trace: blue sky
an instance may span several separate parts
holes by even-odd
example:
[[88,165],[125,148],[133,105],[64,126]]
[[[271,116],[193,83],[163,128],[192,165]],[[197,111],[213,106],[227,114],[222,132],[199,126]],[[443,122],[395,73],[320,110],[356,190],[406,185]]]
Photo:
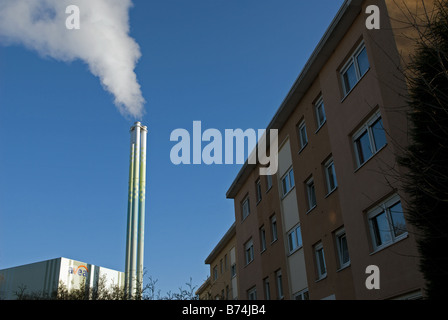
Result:
[[[134,0],[130,13],[130,36],[139,44],[142,55],[135,69],[145,102],[145,115],[140,120],[149,128],[148,143],[146,222],[145,233],[145,267],[150,275],[158,281],[157,286],[162,292],[175,291],[192,277],[194,285],[200,286],[210,273],[204,260],[234,221],[234,204],[224,196],[242,165],[172,165],[169,152],[176,143],[169,140],[171,132],[180,127],[192,132],[193,121],[201,120],[203,129],[265,129],[341,5],[343,0],[294,1],[240,0],[185,0],[154,1]],[[124,271],[130,128],[135,119],[121,114],[114,105],[114,98],[89,71],[87,65],[79,60],[67,63],[43,56],[18,44],[0,44],[0,269],[62,256],[118,270]]]

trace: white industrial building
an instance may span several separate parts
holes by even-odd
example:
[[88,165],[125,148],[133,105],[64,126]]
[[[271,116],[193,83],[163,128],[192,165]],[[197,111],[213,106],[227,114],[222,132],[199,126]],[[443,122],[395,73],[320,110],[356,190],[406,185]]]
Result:
[[124,287],[124,273],[114,270],[89,264],[63,257],[34,263],[5,269],[0,270],[0,300],[10,300],[17,299],[17,293],[26,288],[24,293],[31,294],[35,293],[45,297],[51,297],[57,292],[59,284],[62,283],[68,290],[77,289],[83,284],[90,290],[98,287],[100,279],[104,279],[106,289],[115,286]]

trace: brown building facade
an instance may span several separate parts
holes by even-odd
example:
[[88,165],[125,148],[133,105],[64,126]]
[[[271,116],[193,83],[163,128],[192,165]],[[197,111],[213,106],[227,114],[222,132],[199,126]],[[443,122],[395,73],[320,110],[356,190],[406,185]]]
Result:
[[210,276],[201,286],[196,292],[200,300],[233,300],[238,299],[237,268],[236,245],[236,231],[235,224],[233,224],[206,259],[204,263],[210,265]]
[[[403,28],[408,10],[403,3],[390,0],[352,0],[344,3],[269,125],[267,129],[278,129],[278,172],[272,176],[260,176],[257,165],[245,164],[227,192],[227,197],[234,199],[238,285],[238,298],[243,299],[385,299],[422,297],[424,282],[418,268],[418,256],[413,227],[406,220],[406,195],[401,191],[396,156],[407,142],[407,121],[403,108],[406,104],[406,84],[401,70],[413,50],[409,36],[413,35],[412,27]],[[368,29],[365,22],[370,16],[369,5],[375,5],[380,15],[380,29]],[[379,272],[378,289],[366,285],[370,266],[376,266]],[[413,16],[423,14],[422,2],[414,0],[405,2]],[[427,9],[431,10],[430,1],[426,1]]]

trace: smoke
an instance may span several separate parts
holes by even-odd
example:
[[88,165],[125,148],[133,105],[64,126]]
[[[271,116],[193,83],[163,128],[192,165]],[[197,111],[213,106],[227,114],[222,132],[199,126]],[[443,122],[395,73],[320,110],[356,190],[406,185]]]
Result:
[[[143,106],[145,102],[134,69],[141,55],[139,45],[129,35],[129,10],[132,5],[132,0],[0,0],[0,43],[7,44],[21,44],[45,57],[49,57],[66,62],[81,60],[87,64],[91,73],[99,78],[104,89],[113,94],[115,98],[114,103],[123,115],[139,118],[144,114]],[[71,16],[65,12],[69,4],[78,6],[80,13],[80,29],[74,29],[70,30],[66,28],[66,20]]]

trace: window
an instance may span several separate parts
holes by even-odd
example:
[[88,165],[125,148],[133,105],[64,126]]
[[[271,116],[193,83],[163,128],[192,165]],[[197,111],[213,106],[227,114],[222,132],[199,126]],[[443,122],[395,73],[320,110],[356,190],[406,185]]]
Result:
[[326,266],[325,262],[324,251],[322,243],[316,244],[314,249],[316,262],[317,272],[317,278],[320,279],[324,278],[326,275]]
[[232,264],[231,267],[231,278],[234,278],[236,275],[236,264]]
[[259,178],[256,182],[256,191],[257,199],[257,203],[261,201],[262,199],[261,186],[261,182]]
[[349,255],[347,242],[345,230],[343,229],[341,230],[340,230],[335,233],[335,237],[336,243],[339,262],[339,268],[343,268],[349,265],[350,263],[350,259]]
[[326,122],[326,118],[323,99],[324,98],[320,97],[315,104],[315,108],[317,124],[318,129]]
[[308,209],[309,211],[314,208],[317,204],[316,199],[315,188],[314,184],[314,180],[315,179],[311,178],[310,179],[306,181],[306,186],[308,202]]
[[248,300],[257,300],[256,286],[252,288],[247,291]]
[[383,126],[382,120],[379,112],[378,112],[364,124],[361,128],[353,137],[354,148],[358,167],[362,165],[382,148],[387,144],[385,132]]
[[266,177],[267,191],[271,189],[272,185],[272,175],[267,175]]
[[243,220],[247,218],[247,217],[250,213],[250,210],[249,197],[247,197],[243,200],[242,205],[242,218]]
[[306,130],[306,126],[305,121],[302,121],[298,126],[298,133],[299,137],[300,149],[301,150],[307,145],[308,141]]
[[266,249],[266,234],[264,226],[263,225],[260,229],[260,234],[261,248],[261,252],[265,251]]
[[281,270],[279,270],[276,272],[277,288],[278,299],[283,299],[283,290],[282,279],[282,275]]
[[227,254],[225,254],[224,259],[225,270],[227,271],[228,269],[228,258]]
[[265,297],[266,300],[270,300],[271,299],[270,294],[270,286],[269,279],[268,277],[263,280],[264,285]]
[[288,234],[288,239],[289,253],[292,253],[299,248],[302,247],[302,243],[301,228],[299,224],[298,226],[294,227]]
[[336,175],[335,170],[334,163],[333,159],[331,159],[327,161],[324,166],[325,168],[325,172],[327,187],[328,193],[330,193],[334,190],[336,189],[337,185]]
[[306,290],[303,290],[295,294],[294,297],[295,300],[309,300],[309,294],[308,289],[304,289]]
[[293,188],[295,184],[294,179],[294,173],[292,167],[285,175],[281,180],[282,185],[282,189],[283,197]]
[[218,270],[216,265],[213,269],[213,280],[217,280],[218,276]]
[[367,55],[367,52],[364,43],[362,43],[355,52],[348,60],[344,66],[341,71],[342,84],[344,92],[344,97],[348,94],[364,75],[368,70],[370,66]]
[[247,265],[254,260],[254,253],[253,242],[251,238],[245,245],[245,251],[246,265]]
[[368,220],[374,249],[376,250],[381,248],[388,244],[398,241],[407,235],[407,231],[406,224],[402,207],[399,197],[396,195],[386,201],[368,213]]
[[271,218],[271,230],[272,242],[276,241],[278,238],[277,229],[277,225],[276,218],[277,217],[273,216]]

